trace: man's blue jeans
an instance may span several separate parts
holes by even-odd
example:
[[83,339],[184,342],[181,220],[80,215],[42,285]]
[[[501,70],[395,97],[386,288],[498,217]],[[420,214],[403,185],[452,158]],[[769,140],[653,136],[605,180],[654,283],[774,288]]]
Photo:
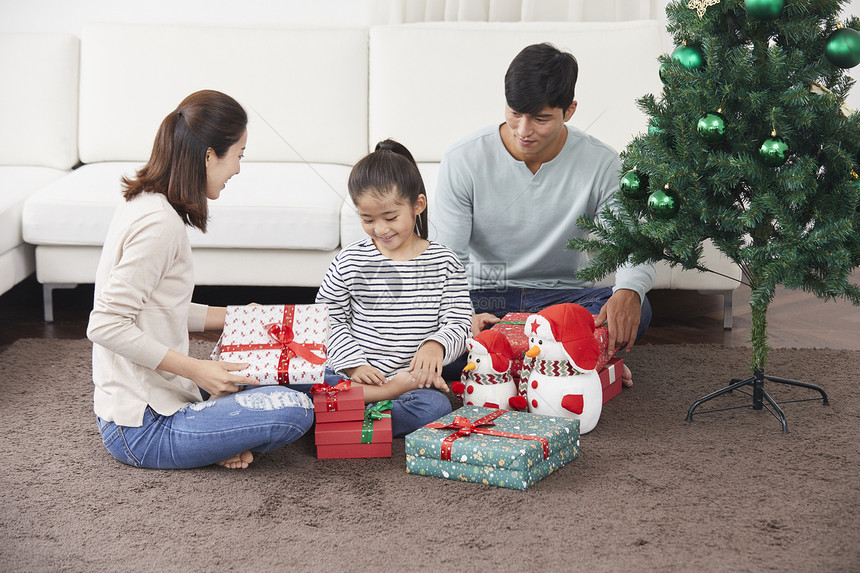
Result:
[[[439,418],[451,412],[451,403],[445,394],[434,388],[426,388],[409,391],[392,400],[392,430],[394,437],[402,437],[427,424],[433,422]],[[326,367],[325,382],[331,386],[336,385],[343,377]]]
[[[495,315],[500,318],[508,313],[519,312],[535,313],[552,305],[564,303],[576,303],[596,315],[612,295],[612,287],[595,287],[582,289],[533,289],[511,288],[496,290],[474,290],[470,292],[475,314],[487,312]],[[642,306],[642,311],[636,339],[641,339],[648,327],[652,317],[650,302],[646,296]]]
[[147,405],[141,427],[120,426],[97,418],[100,433],[107,449],[119,461],[137,467],[160,469],[183,469],[206,466],[225,460],[245,451],[268,452],[298,439],[309,430],[314,420],[312,403],[306,394],[281,386],[247,386],[245,390],[226,396],[187,405],[170,416],[160,415]]

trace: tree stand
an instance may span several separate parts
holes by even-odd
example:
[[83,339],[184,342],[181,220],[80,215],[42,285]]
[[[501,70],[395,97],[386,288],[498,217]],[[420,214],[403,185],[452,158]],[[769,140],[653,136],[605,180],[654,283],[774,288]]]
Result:
[[[730,385],[703,397],[696,401],[690,408],[686,420],[692,422],[693,413],[699,405],[716,397],[747,385],[752,386],[753,390],[752,396],[753,400],[752,409],[757,410],[766,409],[781,422],[783,435],[788,433],[787,423],[784,413],[777,403],[764,389],[764,380],[782,384],[807,388],[820,392],[823,406],[829,405],[827,394],[821,387],[815,385],[797,381],[767,376],[762,371],[756,371],[754,376],[743,380],[739,379],[732,379]],[[700,411],[700,414],[748,407],[750,406],[737,406],[725,408]],[[792,400],[783,403],[800,402],[818,400],[818,398],[810,398],[806,399]],[[772,407],[773,411],[766,407],[765,401]]]

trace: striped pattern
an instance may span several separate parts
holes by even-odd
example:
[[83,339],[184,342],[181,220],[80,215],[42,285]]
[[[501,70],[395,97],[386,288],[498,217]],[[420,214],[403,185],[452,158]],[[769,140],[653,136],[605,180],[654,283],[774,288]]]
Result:
[[465,351],[465,342],[471,331],[471,305],[464,269],[451,250],[434,242],[420,255],[411,261],[394,261],[382,256],[368,237],[347,247],[335,257],[318,291],[316,302],[328,305],[332,329],[328,347],[328,366],[339,373],[345,369],[367,364],[377,368],[388,377],[406,368],[421,344],[428,340],[437,340],[445,349],[445,364],[451,362]]
[[481,385],[492,385],[510,383],[514,381],[513,378],[509,372],[505,372],[500,374],[481,374],[470,371],[464,371],[461,375],[461,382],[466,385],[470,382]]
[[576,376],[582,373],[573,368],[568,361],[564,360],[560,361],[550,360],[534,360],[533,371],[543,375],[556,376]]

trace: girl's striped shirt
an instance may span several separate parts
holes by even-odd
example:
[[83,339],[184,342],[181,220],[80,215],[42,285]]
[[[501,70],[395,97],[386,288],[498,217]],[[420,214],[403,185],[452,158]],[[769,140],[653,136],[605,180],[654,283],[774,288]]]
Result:
[[388,377],[406,368],[421,345],[428,340],[438,341],[445,349],[444,364],[452,362],[465,351],[465,341],[471,334],[472,310],[464,268],[452,251],[443,245],[432,242],[423,253],[410,261],[394,261],[382,255],[369,237],[345,247],[333,260],[318,291],[316,302],[328,305],[332,329],[327,350],[329,368],[341,373],[346,369],[368,364],[378,369]]

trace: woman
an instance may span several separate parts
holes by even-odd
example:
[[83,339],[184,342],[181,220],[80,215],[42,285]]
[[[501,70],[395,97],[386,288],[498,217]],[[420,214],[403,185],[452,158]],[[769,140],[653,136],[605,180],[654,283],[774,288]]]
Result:
[[223,328],[226,309],[190,303],[193,290],[193,266],[186,224],[206,232],[208,201],[217,199],[231,176],[238,174],[247,136],[247,113],[231,96],[208,90],[193,93],[161,122],[149,162],[131,178],[122,178],[125,202],[117,209],[106,237],[96,277],[94,303],[87,332],[93,346],[94,407],[101,436],[109,452],[122,462],[139,467],[166,469],[199,467],[216,463],[229,468],[246,468],[253,460],[253,452],[267,452],[300,438],[314,421],[312,404],[306,395],[281,386],[252,387],[240,392],[242,385],[257,381],[232,373],[248,365],[195,359],[188,356],[188,331]]

